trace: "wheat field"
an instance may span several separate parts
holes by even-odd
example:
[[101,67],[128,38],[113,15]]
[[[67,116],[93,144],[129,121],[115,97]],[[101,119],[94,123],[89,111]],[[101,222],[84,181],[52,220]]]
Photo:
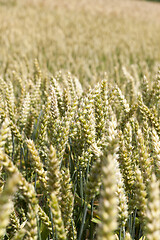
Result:
[[69,0],[0,0],[0,240],[133,240],[160,240],[160,46],[160,4],[146,1],[122,0],[98,0]]

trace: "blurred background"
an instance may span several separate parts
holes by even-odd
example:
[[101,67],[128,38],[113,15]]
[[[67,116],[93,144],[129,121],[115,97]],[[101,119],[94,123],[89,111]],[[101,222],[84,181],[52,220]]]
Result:
[[106,71],[112,81],[112,79],[118,83],[123,81],[122,67],[125,66],[133,77],[138,77],[145,74],[148,78],[152,79],[157,71],[160,60],[160,49],[159,45],[160,41],[160,4],[155,2],[148,1],[118,0],[84,0],[72,0],[68,1],[62,0],[57,1],[53,0],[0,0],[0,74],[4,77],[8,74],[12,74],[13,70],[20,73],[27,78],[32,71],[34,59],[37,58],[41,68],[48,74],[54,75],[58,70],[68,71],[77,76],[83,84],[98,81]]

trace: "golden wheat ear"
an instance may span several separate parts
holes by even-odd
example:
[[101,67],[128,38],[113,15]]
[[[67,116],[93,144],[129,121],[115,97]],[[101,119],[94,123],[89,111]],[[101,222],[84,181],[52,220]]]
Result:
[[160,182],[158,181],[157,180],[155,175],[153,172],[151,179],[149,189],[149,195],[147,201],[147,205],[145,223],[145,235],[148,240],[158,240],[160,235]]
[[3,191],[1,192],[0,197],[0,213],[1,211],[0,218],[0,237],[4,236],[5,232],[6,232],[6,228],[9,223],[9,216],[12,212],[13,208],[13,198],[15,191],[16,193],[18,182],[19,184],[20,179],[18,175],[18,174],[15,173],[10,177],[5,186]]

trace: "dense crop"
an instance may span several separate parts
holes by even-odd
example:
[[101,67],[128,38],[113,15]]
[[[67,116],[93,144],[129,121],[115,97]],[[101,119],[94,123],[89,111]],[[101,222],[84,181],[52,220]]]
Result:
[[[124,1],[100,1],[95,8],[93,0],[87,2],[72,0],[71,6],[63,1],[20,1],[0,1],[1,36],[0,41],[1,54],[0,79],[0,239],[55,240],[79,240],[88,239],[109,240],[113,239],[124,240],[159,240],[160,232],[160,72],[158,66],[160,62],[160,52],[158,44],[160,39],[159,26],[160,6],[155,4]],[[138,10],[135,14],[132,10],[133,6]]]

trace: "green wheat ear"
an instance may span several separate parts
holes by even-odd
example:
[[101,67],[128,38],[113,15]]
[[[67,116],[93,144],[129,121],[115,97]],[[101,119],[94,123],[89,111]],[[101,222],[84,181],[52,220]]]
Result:
[[20,221],[15,211],[14,209],[10,215],[10,223],[8,227],[7,228],[7,234],[8,234],[10,238],[18,231],[19,231],[20,227]]
[[4,150],[4,146],[6,142],[7,138],[9,134],[9,120],[6,118],[2,124],[0,131],[0,149],[3,150]]
[[37,240],[37,225],[36,212],[35,210],[31,205],[30,203],[28,207],[29,209],[27,214],[28,220],[26,226],[26,232],[27,236],[26,239],[29,240]]
[[102,166],[102,162],[100,158],[98,157],[95,161],[91,169],[88,181],[86,185],[86,191],[85,189],[86,197],[86,201],[89,202],[99,193],[99,191],[101,184]]
[[23,226],[19,231],[17,231],[13,238],[10,240],[22,240],[24,236],[27,232]]
[[146,205],[147,201],[146,197],[147,197],[146,187],[143,180],[142,174],[139,168],[136,165],[135,170],[135,180],[133,192],[134,192],[134,203],[135,207],[139,210],[139,215],[140,219],[143,224],[143,229],[144,227],[144,221],[146,213]]
[[60,196],[60,182],[61,178],[60,167],[60,163],[59,159],[57,159],[56,155],[56,151],[52,145],[51,144],[48,158],[47,175],[48,180],[47,181],[48,192],[50,193],[54,192],[58,199]]
[[114,231],[117,229],[117,210],[118,200],[116,196],[117,187],[116,180],[116,176],[115,171],[116,173],[115,166],[115,155],[110,155],[110,153],[107,157],[105,156],[103,157],[103,161],[105,162],[104,166],[102,169],[103,178],[102,179],[103,187],[102,194],[102,198],[100,203],[100,207],[99,211],[101,222],[99,225],[98,232],[98,240],[106,240],[106,239],[110,240],[115,239]]
[[118,201],[118,220],[119,226],[123,228],[124,230],[128,217],[128,202],[126,193],[124,188],[125,186],[124,187],[124,182],[122,174],[121,174],[119,166],[118,161],[115,161],[116,167],[116,173],[117,185],[117,189],[116,193]]
[[26,139],[26,143],[29,150],[32,156],[34,169],[37,174],[40,181],[42,182],[44,188],[45,190],[47,186],[46,173],[44,169],[43,163],[42,163],[38,152],[33,141],[33,140],[28,139],[27,141]]
[[57,198],[53,192],[51,195],[50,205],[53,216],[53,220],[54,226],[56,230],[57,235],[59,240],[64,240],[68,239],[66,237],[65,229],[64,228],[64,224],[62,218],[61,213],[58,202]]
[[31,103],[30,94],[28,93],[26,93],[26,95],[24,99],[23,98],[22,109],[20,110],[20,114],[19,121],[20,127],[21,129],[25,128],[27,122],[27,118],[29,114],[30,108],[30,101]]
[[59,203],[62,215],[62,218],[63,220],[66,233],[68,233],[69,229],[71,226],[71,222],[73,222],[73,216],[74,198],[72,192],[72,186],[70,177],[70,173],[68,168],[63,168],[63,170],[61,172],[61,179],[60,183],[61,187],[60,189],[61,195],[61,199],[60,197]]

